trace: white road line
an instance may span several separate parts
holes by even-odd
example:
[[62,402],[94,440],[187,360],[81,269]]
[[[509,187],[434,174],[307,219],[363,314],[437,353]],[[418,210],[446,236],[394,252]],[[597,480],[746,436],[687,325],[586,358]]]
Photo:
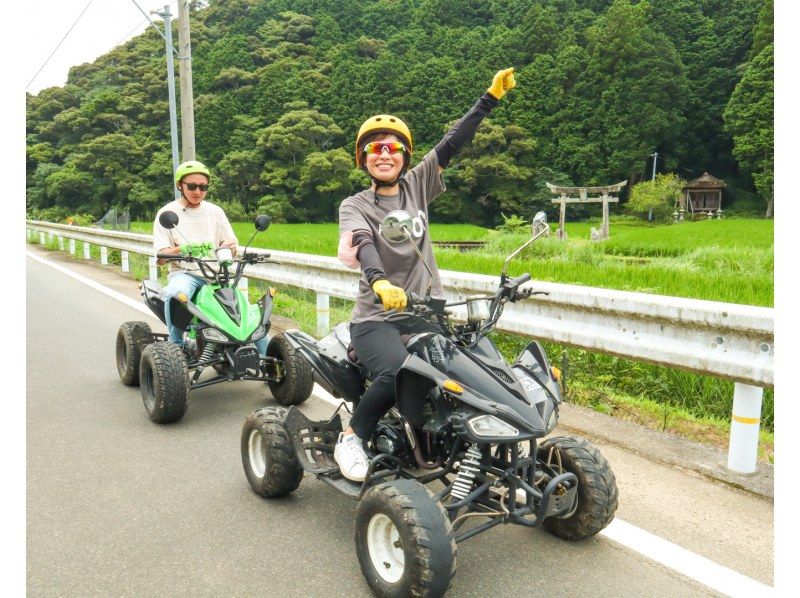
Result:
[[[606,538],[615,542],[712,589],[732,597],[758,598],[762,596],[774,596],[774,588],[755,580],[622,520],[616,517],[600,534]],[[57,264],[27,251],[27,255],[37,261],[53,268],[91,287],[100,292],[150,316],[154,316],[145,305]],[[313,396],[338,407],[343,401],[334,397],[315,382]]]

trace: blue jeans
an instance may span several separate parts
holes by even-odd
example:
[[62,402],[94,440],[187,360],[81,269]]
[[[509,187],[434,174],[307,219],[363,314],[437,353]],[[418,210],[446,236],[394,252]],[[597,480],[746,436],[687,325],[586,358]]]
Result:
[[[165,322],[167,326],[169,334],[169,341],[182,346],[183,344],[183,330],[172,324],[171,317],[170,300],[182,292],[189,298],[193,298],[198,289],[207,282],[203,279],[187,272],[177,272],[169,276],[167,285],[163,288],[161,296],[165,304]],[[266,355],[267,343],[268,336],[254,342],[257,349],[262,356]]]

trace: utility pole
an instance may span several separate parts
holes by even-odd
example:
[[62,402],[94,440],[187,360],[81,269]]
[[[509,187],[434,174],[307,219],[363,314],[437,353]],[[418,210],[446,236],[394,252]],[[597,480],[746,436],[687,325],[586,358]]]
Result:
[[193,99],[190,32],[189,23],[189,0],[178,0],[178,17],[179,67],[181,111],[181,121],[183,161],[195,160],[195,145]]
[[[173,173],[176,172],[179,164],[179,150],[177,130],[177,115],[175,89],[174,70],[172,37],[171,16],[169,5],[165,5],[162,12],[152,11],[164,19],[166,51],[167,57],[167,74],[170,124],[171,144],[173,169]],[[180,200],[180,191],[174,187],[175,198]]]
[[[653,156],[653,168],[651,181],[655,179],[656,171],[656,165],[658,156],[658,152],[655,152],[649,156]],[[648,216],[648,221],[652,221],[652,208],[650,208]]]

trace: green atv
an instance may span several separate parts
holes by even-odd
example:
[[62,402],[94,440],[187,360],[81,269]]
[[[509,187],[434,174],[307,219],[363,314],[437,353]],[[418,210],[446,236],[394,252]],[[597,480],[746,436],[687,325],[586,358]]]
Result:
[[[246,294],[237,288],[246,265],[269,262],[269,254],[244,251],[241,258],[232,259],[230,249],[218,248],[213,259],[203,257],[209,247],[186,245],[187,252],[176,255],[158,254],[159,259],[196,263],[208,283],[200,287],[193,298],[180,294],[165,304],[160,283],[147,280],[141,282],[141,293],[147,306],[166,325],[164,309],[171,309],[172,323],[185,331],[183,347],[168,341],[168,334],[152,332],[148,323],[140,321],[122,323],[116,337],[116,364],[121,381],[128,386],[139,385],[148,416],[155,423],[171,423],[181,419],[188,407],[188,393],[192,389],[235,380],[248,380],[266,382],[278,403],[285,405],[299,404],[310,396],[313,386],[312,372],[306,360],[279,334],[268,343],[266,356],[261,356],[254,343],[268,336],[273,305],[272,292],[264,294],[255,304],[250,304]],[[166,210],[159,218],[160,224],[170,230],[178,225],[178,215]],[[260,215],[255,220],[256,233],[265,231],[270,224],[268,216]],[[215,376],[200,380],[202,372],[211,366]]]

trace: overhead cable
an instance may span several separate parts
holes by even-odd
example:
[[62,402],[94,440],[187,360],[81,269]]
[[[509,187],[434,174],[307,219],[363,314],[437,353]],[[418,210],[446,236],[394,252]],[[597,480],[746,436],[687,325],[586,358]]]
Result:
[[89,7],[92,4],[93,0],[89,0],[88,4],[78,16],[64,36],[50,55],[45,61],[44,63],[36,73],[29,83],[27,84],[25,89],[27,90],[36,78],[44,68],[78,22]]

